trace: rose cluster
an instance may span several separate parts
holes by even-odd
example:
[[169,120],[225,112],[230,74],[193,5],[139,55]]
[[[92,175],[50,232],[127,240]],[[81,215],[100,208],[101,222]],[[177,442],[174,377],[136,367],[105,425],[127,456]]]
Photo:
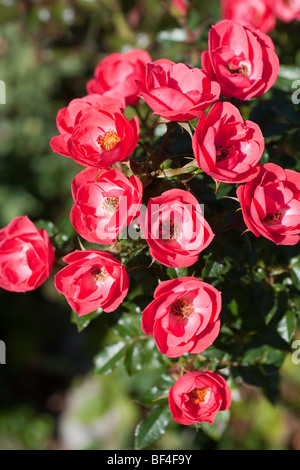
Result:
[[[78,234],[88,242],[100,245],[96,248],[76,250],[62,258],[66,265],[55,274],[55,287],[66,299],[71,308],[81,316],[101,308],[106,312],[117,310],[129,291],[129,276],[122,262],[109,251],[122,231],[134,221],[139,225],[153,259],[166,267],[177,268],[192,266],[215,237],[196,196],[189,191],[175,188],[148,199],[144,207],[143,181],[136,175],[127,176],[131,168],[129,159],[139,143],[140,127],[138,116],[128,119],[124,110],[143,99],[153,113],[168,122],[183,122],[198,119],[191,143],[196,165],[217,182],[239,185],[237,191],[245,223],[255,236],[261,235],[277,244],[294,244],[298,242],[300,229],[300,174],[271,164],[259,165],[264,149],[264,138],[258,124],[243,118],[238,108],[230,102],[231,98],[242,101],[260,96],[273,86],[279,72],[279,61],[270,37],[260,30],[226,18],[210,29],[207,50],[201,56],[202,69],[164,59],[153,61],[147,52],[140,50],[108,55],[96,68],[94,77],[87,84],[87,95],[73,100],[56,114],[58,134],[51,139],[52,151],[72,159],[85,168],[76,175],[71,186],[74,203],[70,211],[71,223]],[[158,350],[170,358],[176,358],[186,354],[199,354],[212,344],[220,333],[222,294],[214,287],[195,277],[182,277],[160,283],[155,290],[153,301],[142,311],[141,326],[145,335],[153,335]],[[36,288],[48,277],[53,265],[54,253],[45,231],[39,230],[26,217],[16,219],[0,232],[1,288],[21,292]],[[229,388],[223,377],[215,372],[201,370],[184,373],[170,390],[169,403],[174,419],[183,425],[206,421],[212,424],[218,411],[228,409],[231,401]]]

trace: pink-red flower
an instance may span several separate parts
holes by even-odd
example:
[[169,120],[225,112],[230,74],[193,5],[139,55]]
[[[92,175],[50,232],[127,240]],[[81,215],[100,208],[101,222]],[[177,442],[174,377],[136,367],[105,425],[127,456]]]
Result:
[[200,118],[192,140],[193,149],[195,157],[200,168],[217,181],[228,183],[240,183],[248,181],[256,175],[257,171],[257,165],[263,153],[264,147],[264,139],[261,130],[257,124],[249,120],[245,121],[236,107],[229,103],[225,102],[219,102],[214,104],[207,116]]
[[227,97],[235,97],[241,100],[245,100],[250,98],[259,96],[269,90],[273,85],[277,78],[279,70],[279,60],[274,48],[271,38],[262,32],[249,26],[244,26],[236,22],[229,20],[224,20],[211,27],[209,34],[209,46],[208,51],[203,52],[201,58],[202,66],[208,73],[211,80],[217,80],[221,87],[221,94]]
[[72,193],[74,201],[70,216],[72,224],[77,232],[86,240],[92,243],[107,244],[113,244],[120,233],[136,217],[141,205],[143,190],[143,186],[139,178],[133,175],[129,179],[117,169],[99,171],[97,168],[88,168],[77,174],[72,183]]
[[77,250],[62,258],[68,265],[57,273],[54,280],[56,289],[65,296],[68,303],[71,307],[79,316],[84,315],[101,308],[106,312],[111,312],[117,309],[126,296],[129,288],[129,277],[122,263],[115,258],[108,252],[97,250],[87,250],[81,251]]
[[110,112],[123,110],[122,103],[117,99],[110,97],[102,96],[98,94],[88,95],[71,101],[68,106],[61,109],[57,112],[56,124],[60,134],[51,138],[50,144],[53,151],[67,157],[71,157],[68,147],[69,140],[72,135],[75,125],[77,124],[82,112],[91,107],[98,107]]
[[38,229],[30,220],[27,216],[19,216],[10,221],[8,225],[0,230],[0,287],[6,290],[14,292],[27,292],[38,288],[49,276],[53,268],[54,256],[54,252],[47,233],[44,229]]
[[81,165],[99,168],[107,168],[118,161],[126,161],[137,145],[140,133],[139,122],[137,117],[128,120],[121,110],[112,110],[100,107],[91,107],[82,112],[73,130],[68,142],[68,148],[71,158]]
[[149,246],[151,256],[160,263],[169,267],[185,267],[190,266],[196,262],[200,252],[204,250],[211,242],[214,237],[212,230],[208,223],[203,216],[201,206],[193,195],[188,191],[177,189],[172,189],[165,192],[158,197],[150,198],[146,210],[141,212],[140,217],[140,223],[143,235]]
[[193,371],[185,374],[179,378],[171,388],[169,394],[169,406],[174,420],[179,423],[185,425],[207,422],[212,425],[218,413],[217,412],[227,410],[231,405],[231,392],[225,379],[220,375],[212,371]]
[[298,0],[278,0],[274,1],[270,0],[271,4],[273,5],[273,9],[276,16],[282,21],[286,23],[288,23],[294,20],[299,21],[300,21],[300,1]]
[[126,105],[133,105],[139,101],[138,90],[136,84],[136,80],[140,80],[144,73],[146,64],[151,61],[151,57],[145,50],[135,49],[124,53],[113,53],[104,58],[97,66],[95,70],[94,78],[87,82],[87,89],[88,93],[96,93],[120,99]]
[[273,12],[270,0],[221,0],[221,15],[222,19],[231,20],[244,25],[249,25],[261,30],[262,32],[267,33],[275,28],[276,22],[276,17]]
[[245,223],[250,231],[257,237],[261,235],[279,245],[294,245],[298,243],[300,230],[300,174],[292,170],[286,170],[275,164],[268,163],[260,166],[260,170],[254,179],[244,185],[239,186],[237,190],[237,195],[240,202]]
[[146,307],[142,313],[142,329],[145,334],[153,335],[159,351],[169,357],[178,357],[188,352],[193,354],[197,354],[202,352],[213,343],[220,331],[220,323],[219,316],[221,309],[221,293],[214,287],[194,277],[185,277],[161,282],[155,290],[154,295],[154,300]]
[[204,110],[219,98],[220,92],[220,85],[215,81],[211,81],[206,72],[200,69],[191,67],[182,63],[175,63],[166,59],[161,59],[148,64],[146,68],[145,76],[137,82],[140,94],[155,114],[172,121],[186,121],[200,116]]

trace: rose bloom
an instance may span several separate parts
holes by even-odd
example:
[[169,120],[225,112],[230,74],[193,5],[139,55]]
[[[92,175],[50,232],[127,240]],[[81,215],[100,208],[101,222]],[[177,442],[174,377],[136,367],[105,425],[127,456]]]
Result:
[[248,181],[256,175],[257,171],[257,165],[264,151],[264,138],[260,129],[256,123],[249,121],[245,121],[236,107],[229,103],[225,102],[219,102],[214,104],[207,116],[204,115],[199,121],[192,140],[193,149],[195,157],[200,168],[217,181],[228,183],[240,183]]
[[153,335],[157,346],[160,352],[170,357],[178,357],[188,352],[194,354],[200,353],[212,344],[218,335],[220,330],[220,323],[219,316],[221,308],[221,292],[212,286],[194,277],[185,277],[161,282],[154,292],[154,300],[146,307],[142,313],[142,330],[145,334]]
[[86,240],[92,243],[109,244],[113,244],[121,231],[136,217],[141,205],[143,190],[143,186],[139,178],[133,175],[129,179],[117,169],[109,170],[104,169],[100,171],[96,168],[87,168],[81,172],[73,179],[71,188],[74,201],[70,216],[72,224],[77,232]]
[[203,217],[201,207],[196,198],[188,191],[177,189],[173,189],[164,192],[161,196],[150,198],[146,211],[140,213],[140,223],[143,235],[149,246],[151,256],[160,263],[169,267],[185,267],[190,266],[196,262],[200,252],[204,250],[211,242],[214,237],[211,227]]
[[206,72],[197,68],[192,68],[182,63],[177,64],[166,59],[161,59],[148,64],[144,78],[137,82],[139,89],[139,93],[150,107],[155,114],[172,121],[186,121],[201,116],[204,110],[219,98],[220,92],[220,85],[215,81],[211,81]]
[[91,107],[82,112],[73,130],[68,142],[68,148],[71,158],[81,165],[100,168],[107,168],[118,161],[126,161],[137,145],[140,133],[139,122],[137,116],[129,121],[120,110],[115,110],[111,111],[100,107]]
[[250,231],[257,237],[261,235],[279,245],[294,245],[299,242],[300,222],[300,173],[290,170],[286,170],[275,164],[268,163],[260,166],[260,171],[254,179],[244,185],[239,186],[237,190],[237,195],[240,202],[245,223]]
[[279,70],[279,60],[274,49],[274,45],[270,37],[260,31],[249,26],[244,26],[236,22],[228,20],[224,20],[211,27],[209,34],[209,50],[202,53],[201,59],[203,68],[208,72],[210,79],[218,81],[221,87],[221,94],[227,97],[235,97],[241,100],[245,100],[254,97],[260,96],[271,88],[276,81]]
[[267,33],[275,28],[276,22],[276,18],[271,7],[269,0],[221,0],[221,15],[222,19],[231,20],[244,25],[249,25],[261,30],[262,32]]
[[282,21],[286,23],[288,23],[294,20],[299,21],[300,21],[300,0],[278,0],[274,1],[270,0],[271,4],[272,6],[273,4],[273,9],[276,16]]
[[19,216],[10,221],[8,225],[0,230],[0,287],[6,290],[14,292],[27,292],[38,288],[49,276],[52,270],[54,261],[54,252],[47,233],[44,229],[38,229],[30,220],[27,216]]
[[179,378],[171,388],[169,394],[169,406],[174,420],[179,423],[185,425],[190,425],[196,423],[208,422],[209,424],[213,423],[219,411],[227,410],[231,405],[231,392],[224,378],[220,375],[212,371],[193,371],[185,374]]
[[124,109],[120,100],[110,97],[103,96],[95,94],[72,100],[67,107],[60,109],[57,114],[56,123],[58,130],[60,134],[51,138],[50,144],[53,151],[67,157],[71,157],[68,148],[68,143],[71,136],[80,116],[81,116],[82,112],[91,107],[96,106],[112,112],[122,110]]
[[79,316],[87,314],[101,307],[106,312],[111,312],[117,309],[126,296],[129,288],[129,278],[123,264],[116,259],[108,252],[97,250],[87,250],[81,251],[77,250],[62,258],[68,265],[58,272],[55,276],[54,282],[57,290],[66,297],[67,302],[71,307]]
[[146,64],[151,61],[151,57],[145,50],[135,49],[122,54],[123,53],[113,53],[104,58],[97,66],[95,70],[94,78],[87,82],[87,90],[89,94],[96,93],[120,99],[126,105],[131,105],[135,104],[139,101],[138,90],[136,84],[136,80],[139,80],[143,76]]

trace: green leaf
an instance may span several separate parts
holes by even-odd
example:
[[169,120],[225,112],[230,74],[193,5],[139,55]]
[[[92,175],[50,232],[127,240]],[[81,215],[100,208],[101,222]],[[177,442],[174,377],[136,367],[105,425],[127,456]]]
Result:
[[207,259],[206,264],[202,272],[202,277],[205,278],[217,278],[222,274],[224,266],[223,264],[213,260]]
[[225,411],[220,411],[217,415],[213,424],[212,425],[206,422],[201,424],[201,428],[205,434],[209,436],[212,440],[219,441],[226,430],[228,426],[230,417],[230,411],[228,410],[223,410]]
[[44,229],[47,231],[48,235],[50,238],[54,236],[58,231],[58,230],[53,223],[53,222],[46,220],[43,219],[39,219],[35,224],[38,229]]
[[134,342],[133,342],[128,346],[124,362],[125,367],[128,374],[130,375],[134,374],[138,372],[142,369],[143,351],[143,347],[141,343],[142,342],[136,341]]
[[76,325],[79,332],[83,331],[90,323],[91,321],[99,316],[100,316],[103,311],[101,308],[100,308],[95,311],[90,313],[89,314],[80,316],[74,311],[71,312],[71,319],[70,317],[71,323],[72,323]]
[[125,354],[127,345],[124,341],[120,341],[116,343],[108,345],[95,357],[94,362],[94,372],[97,374],[102,374],[106,375],[110,373],[119,365]]
[[296,327],[296,318],[295,314],[292,310],[288,310],[285,315],[278,324],[277,326],[277,330],[280,336],[288,343],[293,339]]
[[169,408],[163,407],[158,407],[153,409],[147,414],[146,418],[137,425],[135,432],[135,449],[139,450],[149,446],[163,436],[169,423],[170,417],[170,412]]
[[112,331],[115,335],[119,336],[123,339],[129,340],[138,336],[143,335],[141,328],[141,314],[132,315],[128,315],[124,314],[113,328]]
[[184,277],[188,276],[188,268],[186,267],[182,267],[184,268],[167,268],[167,272],[168,276],[172,279]]
[[300,290],[300,262],[299,257],[296,257],[291,260],[290,268],[291,278],[293,283],[296,288],[296,289]]

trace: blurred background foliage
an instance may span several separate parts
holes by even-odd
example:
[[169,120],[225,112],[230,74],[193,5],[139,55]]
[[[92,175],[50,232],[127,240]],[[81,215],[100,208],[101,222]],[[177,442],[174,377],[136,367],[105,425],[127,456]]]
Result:
[[[240,235],[244,227],[237,203],[222,196],[235,196],[235,187],[221,184],[217,195],[212,180],[202,174],[189,181],[189,187],[205,206],[205,214],[217,236],[196,265],[184,271],[165,270],[155,263],[151,268],[131,271],[131,289],[128,297],[118,311],[108,315],[96,312],[79,321],[53,287],[53,276],[36,291],[25,294],[0,293],[0,337],[7,345],[7,364],[0,369],[0,449],[127,449],[149,447],[155,449],[300,449],[300,366],[291,362],[291,343],[298,335],[300,305],[300,257],[298,247],[278,247],[263,239],[257,239],[251,234]],[[15,216],[27,214],[37,225],[46,227],[50,235],[56,234],[57,248],[67,252],[76,237],[68,218],[72,203],[70,185],[75,174],[82,169],[69,159],[53,154],[49,144],[50,138],[57,133],[55,121],[57,111],[71,100],[86,95],[85,83],[93,76],[95,65],[108,54],[133,48],[147,49],[153,60],[161,58],[201,66],[200,53],[207,48],[208,28],[220,19],[219,1],[190,1],[193,6],[186,22],[168,1],[148,0],[94,0],[26,1],[0,0],[0,79],[6,83],[6,104],[0,104],[0,227],[4,226]],[[178,425],[167,417],[164,395],[172,384],[165,371],[173,365],[157,353],[152,339],[136,341],[140,333],[140,312],[152,299],[158,279],[195,274],[223,291],[222,329],[217,341],[199,358],[199,366],[208,362],[211,370],[225,370],[234,397],[232,407],[214,426],[187,427]],[[277,83],[265,96],[242,105],[241,113],[261,125],[266,141],[266,149],[262,162],[270,161],[300,172],[300,106],[292,103],[292,83],[300,78],[300,23],[284,24],[279,22],[271,34],[282,65]],[[178,128],[173,131],[166,153],[191,153],[189,137]],[[153,419],[160,425],[154,440],[142,433],[134,435],[137,424],[146,417],[155,399],[157,406],[145,426]],[[143,245],[124,262],[129,267],[152,262]],[[182,176],[172,182],[185,187]]]

